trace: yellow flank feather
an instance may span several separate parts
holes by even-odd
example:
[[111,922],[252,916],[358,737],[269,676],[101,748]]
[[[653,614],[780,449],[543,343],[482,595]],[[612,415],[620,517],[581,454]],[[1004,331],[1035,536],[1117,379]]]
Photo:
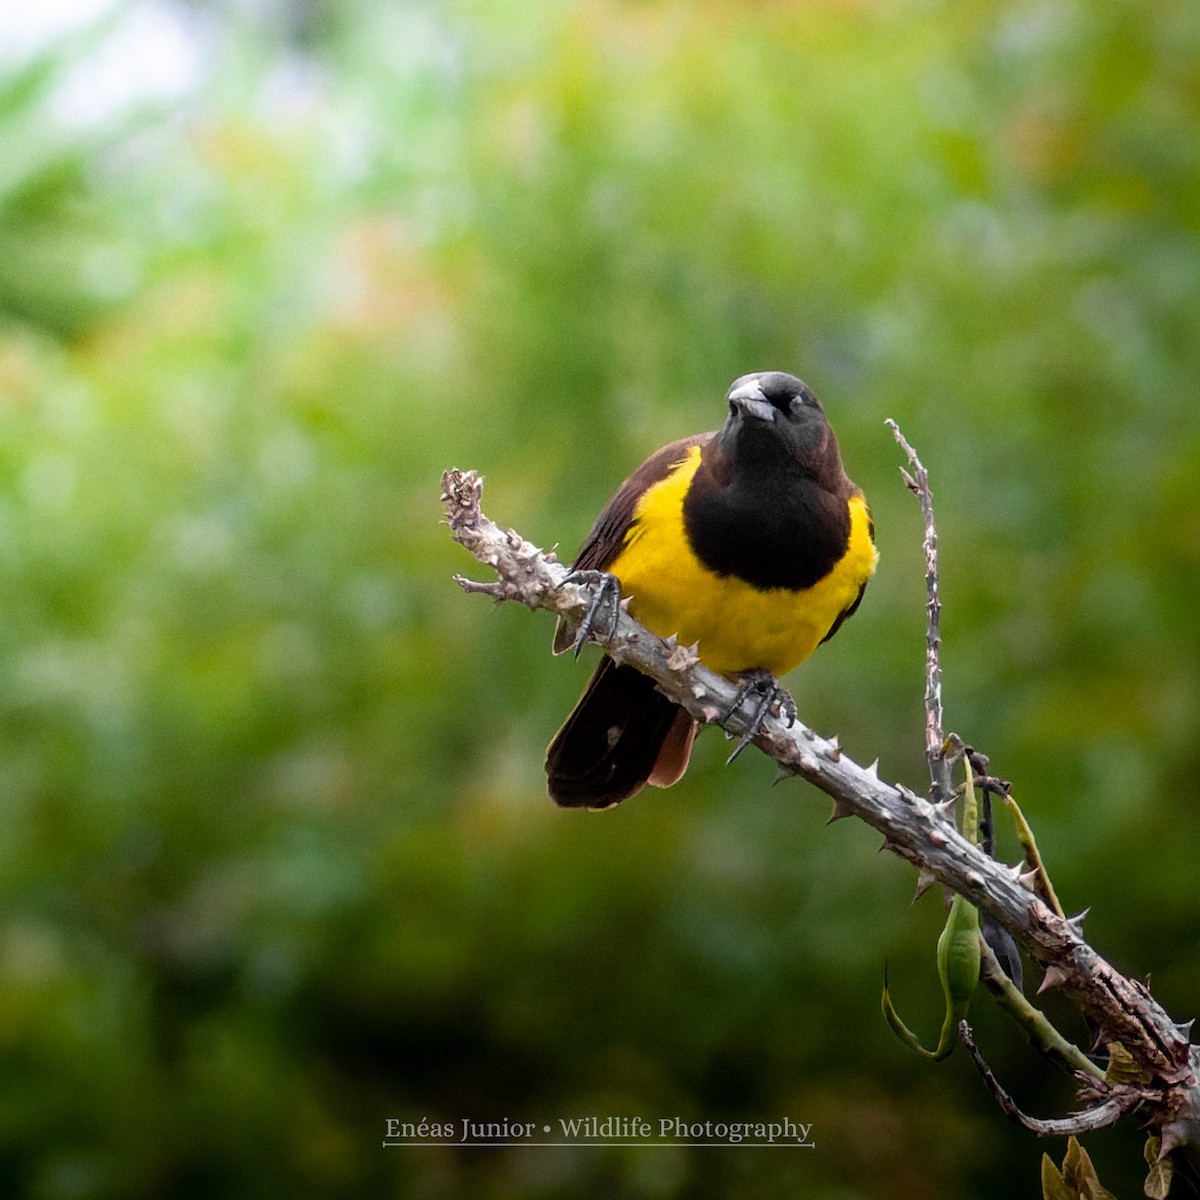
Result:
[[700,447],[691,447],[679,470],[647,490],[640,500],[624,546],[608,569],[616,576],[636,618],[659,636],[677,635],[681,645],[698,644],[701,661],[723,675],[762,667],[780,677],[809,656],[843,611],[851,605],[876,566],[877,554],[869,536],[869,516],[861,495],[850,499],[851,530],[846,552],[828,575],[806,590],[760,589],[732,577],[721,577],[707,570],[692,554],[683,552],[687,545],[683,516],[683,499],[700,461]]

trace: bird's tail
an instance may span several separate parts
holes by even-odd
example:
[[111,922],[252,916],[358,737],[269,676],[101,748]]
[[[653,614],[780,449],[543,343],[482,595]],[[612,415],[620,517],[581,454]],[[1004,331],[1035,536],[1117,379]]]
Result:
[[630,797],[648,783],[665,788],[678,780],[686,768],[697,725],[689,713],[660,693],[651,677],[606,655],[599,663],[585,691],[548,748],[546,759],[549,795],[559,806],[604,809]]

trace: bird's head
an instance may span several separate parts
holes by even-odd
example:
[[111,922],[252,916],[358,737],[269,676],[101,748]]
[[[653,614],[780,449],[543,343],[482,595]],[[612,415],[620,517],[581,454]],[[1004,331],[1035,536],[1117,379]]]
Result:
[[783,372],[769,371],[745,374],[733,382],[727,395],[729,414],[720,436],[722,447],[735,459],[745,463],[785,455],[803,462],[824,451],[832,436],[819,399],[801,379]]

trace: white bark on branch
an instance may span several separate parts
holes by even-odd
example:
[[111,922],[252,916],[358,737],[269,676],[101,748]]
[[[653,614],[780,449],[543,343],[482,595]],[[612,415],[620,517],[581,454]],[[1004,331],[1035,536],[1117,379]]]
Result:
[[[855,816],[883,835],[884,846],[992,916],[1047,973],[1046,984],[1057,986],[1099,1031],[1099,1043],[1120,1042],[1135,1066],[1114,1083],[1087,1078],[1088,1097],[1113,1118],[1137,1104],[1160,1130],[1164,1154],[1181,1145],[1200,1145],[1200,1048],[1189,1045],[1190,1024],[1176,1024],[1141,984],[1120,974],[1082,938],[1081,921],[1058,917],[1022,880],[1023,864],[1011,867],[989,857],[956,829],[951,802],[938,803],[879,777],[876,763],[864,768],[845,755],[834,739],[825,738],[798,720],[789,725],[782,715],[771,714],[752,742],[787,774],[799,775],[833,799],[831,820]],[[478,582],[456,577],[463,589],[581,619],[597,584],[566,581],[567,567],[514,532],[500,529],[480,511],[481,478],[473,472],[450,470],[442,478],[442,496],[452,534],[477,560],[495,569],[496,581]],[[623,607],[606,652],[654,677],[661,690],[703,722],[718,724],[736,737],[746,732],[752,712],[732,710],[739,686],[699,664],[695,649],[655,635],[637,623]],[[1097,1127],[1095,1112],[1076,1114],[1082,1128]],[[930,758],[935,780],[945,760]],[[927,598],[934,613],[936,589]],[[927,512],[927,554],[931,515]],[[940,692],[935,698],[940,725]]]

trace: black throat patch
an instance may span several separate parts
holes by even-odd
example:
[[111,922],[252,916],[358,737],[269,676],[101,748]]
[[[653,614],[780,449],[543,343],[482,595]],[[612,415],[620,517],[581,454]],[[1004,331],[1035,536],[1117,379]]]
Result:
[[811,587],[827,575],[846,552],[850,533],[849,485],[841,496],[818,483],[812,474],[795,461],[759,463],[751,469],[732,469],[728,459],[719,453],[699,466],[683,502],[684,527],[694,552],[706,568],[721,576],[732,576],[761,589],[784,588],[797,591]]

